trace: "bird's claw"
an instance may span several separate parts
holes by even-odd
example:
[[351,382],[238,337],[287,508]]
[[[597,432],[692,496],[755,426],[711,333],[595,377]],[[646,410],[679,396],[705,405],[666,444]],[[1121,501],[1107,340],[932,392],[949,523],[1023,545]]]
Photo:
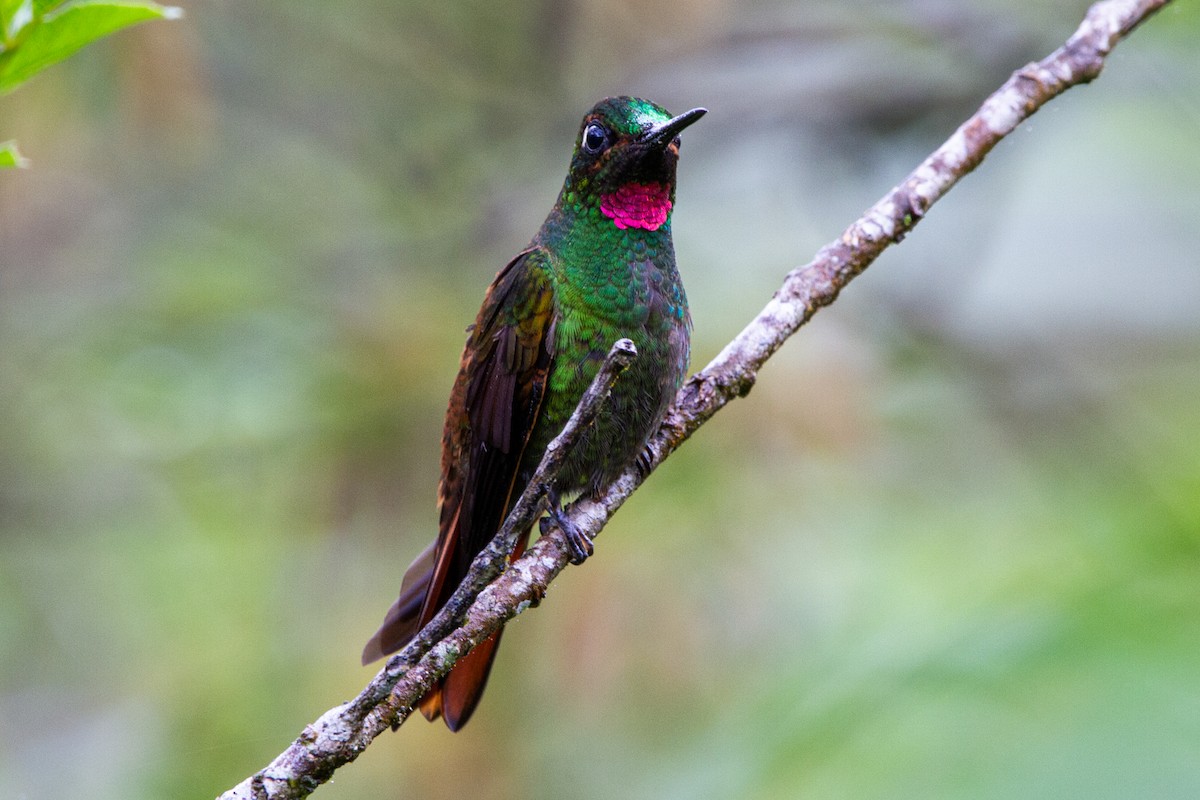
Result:
[[540,525],[541,534],[545,535],[554,525],[563,531],[568,550],[568,561],[573,565],[581,564],[594,553],[594,547],[591,539],[571,521],[563,511],[555,497],[548,512],[549,516],[541,520]]
[[565,527],[560,520],[559,526],[563,529],[569,549],[569,562],[574,565],[582,564],[595,550],[591,539],[574,525],[569,523]]

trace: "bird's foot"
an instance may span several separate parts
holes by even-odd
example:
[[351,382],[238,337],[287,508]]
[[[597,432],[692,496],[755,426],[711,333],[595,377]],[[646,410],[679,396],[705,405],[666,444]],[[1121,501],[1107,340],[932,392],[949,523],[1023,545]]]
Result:
[[593,541],[571,521],[563,510],[557,492],[551,491],[547,493],[549,501],[548,516],[540,521],[540,531],[544,536],[552,526],[556,526],[563,531],[568,549],[568,561],[575,566],[582,563],[594,553]]
[[640,478],[644,480],[651,473],[651,465],[654,459],[654,453],[650,450],[649,446],[645,446],[639,453],[635,460],[635,466]]

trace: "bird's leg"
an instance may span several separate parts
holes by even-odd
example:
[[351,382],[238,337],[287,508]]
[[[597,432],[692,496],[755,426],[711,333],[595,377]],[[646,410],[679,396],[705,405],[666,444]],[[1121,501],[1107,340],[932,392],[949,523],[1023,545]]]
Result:
[[635,465],[640,478],[644,480],[651,473],[651,468],[655,455],[647,444],[641,450],[635,460]]
[[594,551],[591,539],[572,522],[563,511],[560,498],[558,492],[548,486],[546,494],[548,501],[547,517],[543,518],[539,524],[541,534],[545,535],[553,524],[560,528],[564,533],[569,553],[569,563],[576,565],[583,563]]

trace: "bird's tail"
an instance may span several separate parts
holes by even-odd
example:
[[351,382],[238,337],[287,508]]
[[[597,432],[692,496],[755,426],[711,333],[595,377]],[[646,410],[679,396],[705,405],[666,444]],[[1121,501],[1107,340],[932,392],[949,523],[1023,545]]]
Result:
[[[471,717],[484,691],[503,631],[502,627],[458,660],[450,672],[438,681],[420,701],[420,711],[429,720],[434,722],[441,715],[450,731],[458,731]],[[399,597],[389,610],[381,627],[365,646],[362,657],[364,665],[397,651],[407,643],[427,621],[421,613],[425,598],[433,583],[436,571],[435,542],[421,553],[405,573]],[[527,533],[519,538],[511,558],[516,559],[527,546]],[[445,597],[440,598],[432,612],[427,612],[431,618],[457,586],[448,588]]]

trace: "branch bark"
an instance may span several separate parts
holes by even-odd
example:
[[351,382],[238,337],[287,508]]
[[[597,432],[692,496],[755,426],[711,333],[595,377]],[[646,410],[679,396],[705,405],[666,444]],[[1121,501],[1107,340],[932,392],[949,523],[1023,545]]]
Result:
[[[565,512],[581,532],[593,537],[645,478],[692,434],[726,404],[750,391],[764,362],[792,335],[892,244],[899,242],[958,180],[978,166],[995,145],[1041,107],[1066,89],[1096,79],[1113,47],[1169,0],[1104,0],[1093,5],[1074,34],[1050,56],[1017,70],[944,144],[805,265],[790,272],[770,302],[711,363],[687,381],[643,455],[597,497],[574,502]],[[355,759],[380,733],[403,722],[435,680],[449,670],[457,658],[520,612],[541,600],[550,581],[568,564],[568,549],[560,530],[551,530],[504,570],[504,559],[517,532],[530,526],[544,509],[544,485],[553,477],[554,461],[595,415],[620,371],[629,363],[631,347],[618,343],[566,429],[548,450],[547,457],[497,537],[478,558],[467,578],[443,610],[351,701],[331,709],[314,722],[272,763],[221,796],[221,800],[306,797],[343,765]]]

